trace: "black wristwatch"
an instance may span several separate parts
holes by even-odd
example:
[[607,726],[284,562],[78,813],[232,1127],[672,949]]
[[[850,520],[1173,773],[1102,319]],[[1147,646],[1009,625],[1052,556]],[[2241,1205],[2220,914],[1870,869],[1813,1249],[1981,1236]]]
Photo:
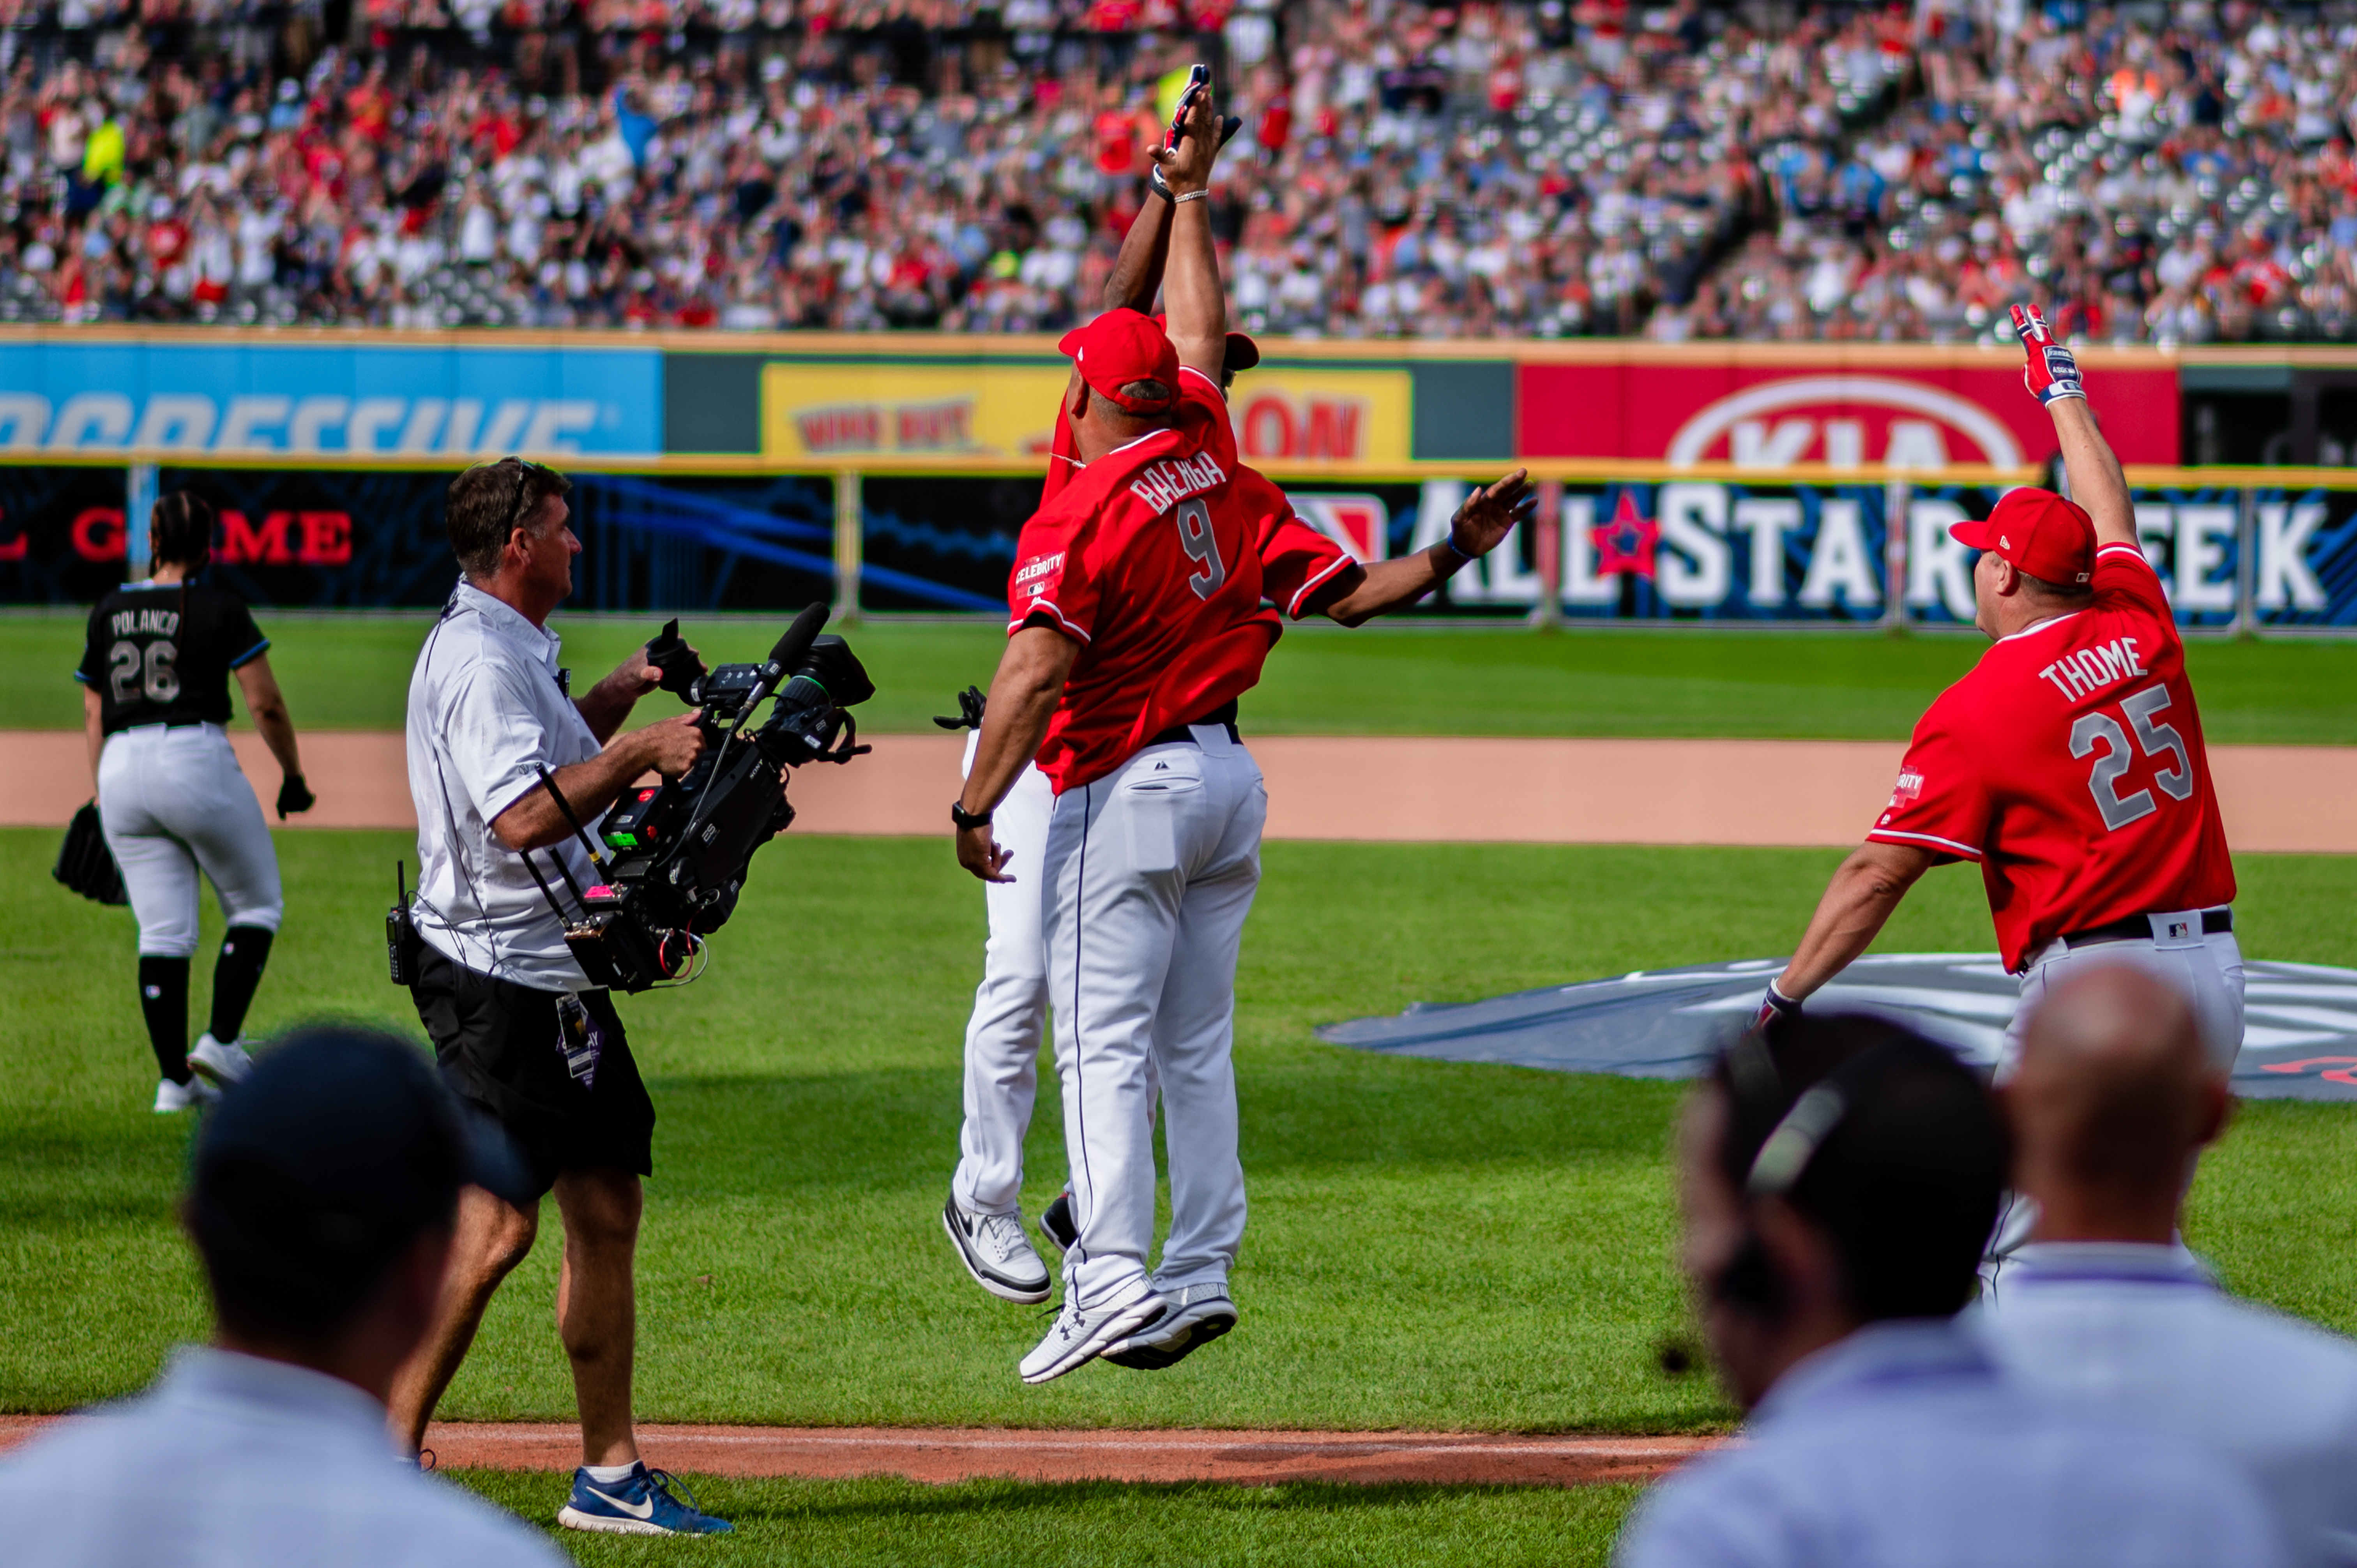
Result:
[[976,813],[969,812],[964,810],[961,800],[953,800],[951,809],[951,814],[953,823],[961,830],[986,826],[992,822],[994,811],[988,810]]

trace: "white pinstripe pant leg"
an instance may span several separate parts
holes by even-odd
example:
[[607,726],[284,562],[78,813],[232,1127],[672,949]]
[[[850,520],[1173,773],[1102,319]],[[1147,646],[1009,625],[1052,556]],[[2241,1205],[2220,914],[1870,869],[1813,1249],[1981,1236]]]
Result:
[[[1174,1228],[1201,1268],[1224,1272],[1243,1219],[1230,1048],[1235,951],[1258,875],[1257,849],[1266,802],[1257,765],[1220,726],[1198,726],[1199,746],[1164,745],[1142,750],[1111,776],[1059,795],[1050,821],[1048,863],[1051,892],[1043,916],[1078,1239],[1064,1259],[1069,1292],[1086,1309],[1128,1299],[1146,1287],[1157,1185],[1152,1149],[1152,1071],[1159,1060],[1173,1177]],[[1158,1021],[1172,998],[1183,998],[1168,1030]]]
[[1049,1008],[1047,970],[1041,931],[1045,852],[1053,790],[1036,767],[1027,767],[993,816],[992,835],[1011,855],[1007,869],[1017,881],[985,886],[989,926],[985,967],[965,1035],[961,1155],[952,1190],[960,1206],[977,1213],[1012,1213],[1017,1209],[1023,1176],[1023,1146],[1034,1109],[1038,1055]]

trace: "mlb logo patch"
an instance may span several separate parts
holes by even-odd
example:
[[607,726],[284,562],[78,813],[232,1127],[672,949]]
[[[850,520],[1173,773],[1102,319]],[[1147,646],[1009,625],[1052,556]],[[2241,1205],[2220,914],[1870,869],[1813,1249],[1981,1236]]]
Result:
[[2166,923],[2168,940],[2183,940],[2190,936],[2192,931],[2191,922],[2183,920],[2170,920]]

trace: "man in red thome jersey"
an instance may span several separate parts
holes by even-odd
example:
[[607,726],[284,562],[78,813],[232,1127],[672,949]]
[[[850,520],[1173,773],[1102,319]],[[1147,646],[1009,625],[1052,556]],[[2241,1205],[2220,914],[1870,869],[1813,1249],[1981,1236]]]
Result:
[[2014,307],[2014,322],[2027,350],[2026,383],[2052,416],[2075,501],[2027,487],[2006,493],[1986,521],[1953,524],[1953,537],[1982,551],[1974,570],[1977,625],[1996,644],[1919,721],[1890,800],[1863,844],[1833,877],[1796,954],[1762,999],[1758,1022],[1794,1010],[1867,948],[1910,886],[1932,865],[1964,858],[1980,864],[2005,963],[2021,978],[2021,995],[1996,1071],[2007,1078],[2037,1001],[2072,965],[2128,961],[2177,984],[2194,1005],[2212,1064],[2229,1069],[2243,1038],[2243,969],[2229,906],[2236,888],[2179,637],[2158,576],[2141,553],[2122,468],[2097,429],[2070,350],[2056,343],[2037,310]]
[[[1169,1365],[1236,1322],[1226,1287],[1245,1219],[1230,1051],[1237,942],[1256,886],[1265,790],[1234,729],[1235,699],[1255,683],[1279,621],[1264,607],[1263,537],[1282,498],[1245,478],[1215,377],[1225,355],[1224,306],[1203,205],[1213,156],[1209,94],[1198,99],[1178,148],[1156,153],[1174,194],[1167,295],[1170,329],[1132,310],[1112,310],[1063,339],[1075,368],[1063,408],[1083,466],[1025,527],[1010,584],[1012,624],[963,794],[952,806],[960,862],[985,881],[1006,880],[1007,858],[988,830],[992,811],[1032,757],[1056,789],[1045,857],[1043,918],[1078,1236],[1065,1256],[1066,1299],[1052,1328],[1019,1369],[1027,1382],[1045,1382],[1106,1353],[1143,1369]],[[1527,482],[1519,471],[1468,499],[1446,544],[1368,569],[1345,561],[1318,582],[1284,587],[1291,609],[1354,621],[1412,600],[1501,539],[1528,510]],[[1174,1216],[1157,1274],[1148,1277],[1156,1187],[1146,1083],[1149,1057],[1159,1070]]]

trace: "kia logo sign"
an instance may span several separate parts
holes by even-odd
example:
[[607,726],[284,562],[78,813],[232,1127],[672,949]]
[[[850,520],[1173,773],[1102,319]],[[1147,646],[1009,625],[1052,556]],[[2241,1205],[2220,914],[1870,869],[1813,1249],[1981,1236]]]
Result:
[[2015,435],[1983,406],[1956,393],[1921,382],[1863,374],[1792,378],[1754,385],[1715,402],[1698,412],[1677,431],[1666,456],[1673,466],[1688,467],[1716,456],[1742,467],[1771,468],[1816,461],[1839,468],[1872,464],[1934,470],[1956,462],[2018,468],[2023,459]]

